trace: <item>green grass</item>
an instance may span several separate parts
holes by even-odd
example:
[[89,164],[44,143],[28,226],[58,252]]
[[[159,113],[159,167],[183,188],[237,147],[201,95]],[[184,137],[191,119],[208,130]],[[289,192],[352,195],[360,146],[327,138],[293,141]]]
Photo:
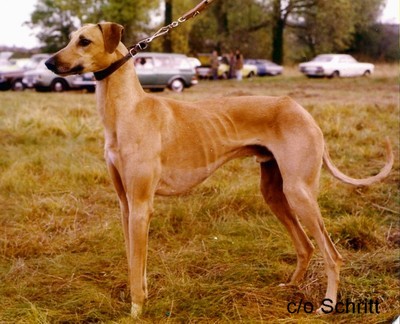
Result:
[[[286,282],[295,268],[296,256],[288,235],[264,203],[258,189],[259,171],[253,159],[242,159],[230,162],[189,195],[169,198],[157,198],[150,232],[148,274],[150,295],[140,322],[203,323],[277,323],[389,323],[399,312],[399,150],[399,103],[398,66],[379,66],[376,74],[371,78],[328,80],[307,79],[290,69],[286,76],[237,81],[203,82],[182,94],[164,93],[159,95],[187,100],[232,95],[290,95],[309,110],[322,128],[334,162],[345,172],[356,177],[368,176],[378,171],[384,160],[383,142],[386,135],[391,139],[396,158],[394,169],[388,179],[369,188],[357,189],[341,184],[324,171],[322,175],[319,201],[327,228],[344,258],[339,295],[341,300],[351,299],[356,302],[372,299],[380,301],[380,315],[339,314],[321,317],[311,314],[288,314],[287,304],[302,299],[317,305],[324,296],[326,280],[321,256],[317,250],[303,283],[298,287],[278,287],[279,283]],[[130,308],[126,261],[117,200],[108,176],[103,157],[103,130],[95,108],[94,95],[77,92],[57,94],[26,92],[0,92],[0,323],[130,323],[129,312]]]

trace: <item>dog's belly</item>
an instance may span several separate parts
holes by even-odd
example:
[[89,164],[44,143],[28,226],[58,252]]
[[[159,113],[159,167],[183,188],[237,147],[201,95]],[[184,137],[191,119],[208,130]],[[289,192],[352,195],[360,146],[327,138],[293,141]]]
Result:
[[183,194],[187,192],[195,186],[203,181],[211,175],[219,166],[214,164],[203,168],[191,169],[165,169],[159,182],[156,192],[157,195],[164,195],[166,196]]
[[179,159],[174,159],[168,163],[162,163],[162,172],[160,180],[155,194],[168,196],[171,195],[178,195],[186,193],[195,186],[207,179],[215,170],[228,161],[238,157],[243,157],[256,156],[256,162],[265,162],[274,158],[272,154],[267,148],[257,145],[248,145],[229,151],[214,155],[213,158],[199,154],[194,158],[188,160],[184,159],[184,163]]

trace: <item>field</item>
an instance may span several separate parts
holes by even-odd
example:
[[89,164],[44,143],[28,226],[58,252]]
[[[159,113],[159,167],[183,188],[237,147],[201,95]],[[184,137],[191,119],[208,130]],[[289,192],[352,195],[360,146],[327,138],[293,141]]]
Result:
[[[237,81],[205,81],[179,95],[167,91],[159,95],[190,101],[213,97],[251,95],[289,95],[303,105],[314,116],[324,133],[333,161],[344,172],[354,177],[365,177],[376,173],[384,162],[384,139],[387,135],[392,143],[396,159],[390,178],[369,188],[354,188],[338,182],[324,170],[322,174],[319,201],[327,229],[344,258],[339,289],[339,300],[357,303],[373,301],[379,303],[378,309],[356,309],[355,313],[320,316],[308,312],[311,306],[317,307],[324,295],[326,281],[321,256],[317,249],[303,283],[298,287],[279,287],[278,283],[287,282],[295,268],[296,260],[294,249],[286,232],[264,203],[258,188],[259,170],[253,158],[231,161],[188,195],[169,198],[156,198],[150,233],[148,268],[149,296],[140,323],[388,323],[400,314],[399,259],[400,234],[399,223],[399,100],[398,65],[381,65],[373,77],[352,79],[307,79],[290,68],[284,76]],[[131,323],[126,261],[117,200],[108,176],[103,157],[103,133],[93,94],[74,92],[59,94],[26,92],[0,92],[0,323]],[[303,305],[297,313],[301,300]]]

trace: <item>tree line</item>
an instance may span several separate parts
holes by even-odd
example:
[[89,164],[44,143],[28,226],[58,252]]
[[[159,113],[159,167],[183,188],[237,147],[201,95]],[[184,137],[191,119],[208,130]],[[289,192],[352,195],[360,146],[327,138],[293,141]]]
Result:
[[[209,53],[215,48],[222,54],[239,48],[247,57],[272,59],[276,63],[294,62],[310,58],[322,52],[352,52],[371,59],[391,61],[399,59],[398,30],[377,23],[386,0],[228,0],[215,0],[208,9],[196,18],[183,24],[177,29],[153,42],[150,49],[155,51],[178,52],[193,55],[200,53]],[[150,35],[160,27],[171,23],[200,2],[200,0],[38,0],[29,25],[39,30],[37,36],[43,45],[42,51],[55,52],[67,43],[71,32],[85,23],[112,21],[120,23],[126,29],[122,40],[128,46]]]

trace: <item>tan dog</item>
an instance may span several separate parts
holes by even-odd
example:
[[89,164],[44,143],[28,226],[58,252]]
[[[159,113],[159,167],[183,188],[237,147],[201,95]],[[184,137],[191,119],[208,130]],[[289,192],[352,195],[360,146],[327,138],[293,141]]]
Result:
[[[303,278],[311,258],[314,248],[301,226],[300,222],[309,230],[321,251],[325,263],[328,284],[325,296],[335,304],[339,280],[339,271],[342,259],[325,229],[317,201],[318,183],[323,162],[330,172],[341,181],[358,186],[366,186],[383,179],[388,175],[393,164],[393,153],[387,140],[387,162],[377,176],[358,180],[345,176],[330,161],[321,130],[308,112],[288,97],[243,97],[214,99],[188,103],[152,96],[144,92],[137,78],[132,59],[98,84],[96,91],[98,109],[105,128],[105,157],[120,203],[128,262],[132,307],[132,316],[137,317],[140,313],[147,294],[146,265],[149,223],[153,207],[153,195],[177,195],[187,191],[207,178],[221,165],[236,157],[255,156],[261,167],[261,189],[264,199],[289,232],[297,253],[297,267],[289,283],[293,285]],[[61,75],[101,71],[128,53],[121,41],[122,26],[112,23],[102,23],[97,25],[87,25],[73,33],[70,43],[47,61],[48,68]]]

